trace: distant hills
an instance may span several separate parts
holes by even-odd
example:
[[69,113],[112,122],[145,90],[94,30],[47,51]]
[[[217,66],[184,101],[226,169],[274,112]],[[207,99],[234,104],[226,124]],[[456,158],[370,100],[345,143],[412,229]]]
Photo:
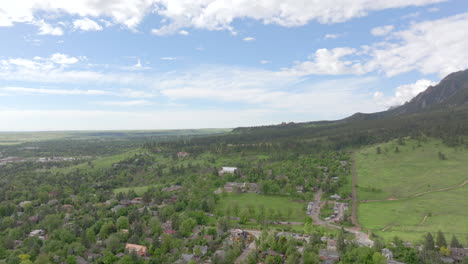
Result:
[[220,139],[225,141],[264,142],[273,142],[281,139],[290,140],[294,139],[306,142],[321,142],[320,145],[338,149],[345,147],[357,146],[382,142],[398,137],[413,136],[417,137],[422,135],[441,138],[448,144],[465,144],[464,139],[468,134],[468,69],[450,74],[435,86],[431,86],[403,105],[381,112],[365,114],[357,113],[344,119],[333,121],[322,121],[298,123],[284,123],[277,125],[253,127],[239,127]]
[[397,107],[393,107],[386,111],[368,114],[358,113],[344,119],[344,121],[365,120],[371,120],[380,118],[389,117],[408,114],[412,114],[427,111],[435,110],[443,108],[450,108],[462,106],[468,103],[468,70],[456,72],[450,74],[443,79],[442,79],[440,83],[434,86],[430,86],[411,100],[403,105]]

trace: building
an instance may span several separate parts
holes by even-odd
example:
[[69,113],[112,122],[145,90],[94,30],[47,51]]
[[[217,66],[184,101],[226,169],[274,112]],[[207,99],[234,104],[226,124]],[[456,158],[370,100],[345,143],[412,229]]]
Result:
[[247,193],[245,192],[252,193],[257,193],[259,192],[259,188],[258,184],[254,183],[241,183],[233,182],[229,182],[225,184],[223,188],[225,192],[240,192]]
[[226,173],[232,174],[236,173],[237,169],[238,171],[237,167],[222,167],[220,171],[219,170],[219,175],[222,175]]
[[381,252],[383,256],[387,259],[387,261],[393,260],[393,254],[389,249],[385,248],[383,248]]
[[190,155],[190,153],[186,152],[178,152],[177,155],[178,158],[184,158]]
[[137,255],[142,256],[146,256],[147,252],[147,248],[148,247],[135,244],[131,244],[127,243],[125,247],[125,250],[129,253],[133,253],[134,251]]

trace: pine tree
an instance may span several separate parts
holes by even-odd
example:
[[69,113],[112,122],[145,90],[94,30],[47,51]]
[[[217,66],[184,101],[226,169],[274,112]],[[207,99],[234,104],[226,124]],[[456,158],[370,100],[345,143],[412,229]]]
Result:
[[436,245],[439,247],[437,248],[445,247],[446,249],[447,245],[446,240],[444,234],[439,230],[437,234]]
[[462,248],[462,246],[459,242],[455,235],[453,235],[451,240],[450,247],[453,248]]
[[427,233],[425,237],[424,248],[426,251],[430,251],[434,250],[435,246],[434,243],[434,239],[431,233]]

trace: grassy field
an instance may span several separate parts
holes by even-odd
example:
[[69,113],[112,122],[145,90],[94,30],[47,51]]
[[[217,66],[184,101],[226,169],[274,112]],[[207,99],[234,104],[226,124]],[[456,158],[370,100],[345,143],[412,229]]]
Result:
[[[441,192],[430,193],[417,197],[394,201],[389,201],[365,203],[360,203],[358,210],[358,218],[361,224],[365,228],[370,229],[382,236],[389,239],[396,235],[409,240],[416,240],[421,239],[423,234],[427,232],[436,232],[441,229],[446,235],[451,234],[455,234],[462,243],[468,244],[468,198],[468,184],[463,187]],[[380,230],[390,226],[385,232]],[[427,218],[423,221],[427,215]]]
[[[288,197],[270,196],[266,196],[252,193],[236,194],[230,193],[221,199],[218,204],[216,210],[225,212],[227,207],[231,205],[231,209],[237,203],[241,212],[250,205],[254,207],[256,212],[258,213],[261,206],[264,206],[266,214],[267,216],[269,211],[274,210],[275,212],[280,211],[285,220],[293,222],[303,222],[306,216],[305,213],[304,203],[300,202],[291,201]],[[268,220],[280,220],[276,216],[272,219]]]
[[64,173],[68,173],[77,170],[77,169],[82,170],[97,170],[106,168],[110,168],[114,164],[124,160],[136,154],[144,152],[142,149],[136,149],[130,151],[115,155],[97,158],[97,159],[91,161],[91,166],[86,162],[71,166],[67,167],[59,168],[52,168],[51,171],[52,173],[59,172]]
[[[419,147],[417,142],[413,140],[407,140],[405,145],[398,145],[396,141],[386,143],[363,149],[356,153],[356,169],[358,180],[358,200],[397,198],[407,197],[422,192],[434,190],[457,185],[468,179],[468,150],[451,148],[443,145],[441,141],[435,140],[431,140],[424,142]],[[440,160],[438,157],[438,152],[442,152],[447,158],[447,160]],[[381,150],[381,154],[375,154],[378,146]],[[399,153],[394,152],[396,147],[398,147]]]
[[[441,230],[451,237],[451,234],[456,234],[460,241],[468,242],[468,199],[468,185],[458,188],[437,192],[432,192],[415,197],[411,195],[458,185],[468,179],[468,150],[460,148],[456,149],[445,146],[439,140],[431,140],[419,143],[413,140],[405,140],[405,144],[401,145],[394,141],[363,149],[355,154],[358,191],[358,200],[381,200],[383,201],[361,202],[358,207],[358,219],[364,229],[369,229],[382,236],[389,239],[397,235],[404,239],[412,241],[420,240],[424,233]],[[439,151],[448,158],[442,161],[438,156]],[[381,154],[377,154],[377,147],[381,148]],[[400,152],[394,151],[397,146]],[[426,221],[422,221],[427,216]]]

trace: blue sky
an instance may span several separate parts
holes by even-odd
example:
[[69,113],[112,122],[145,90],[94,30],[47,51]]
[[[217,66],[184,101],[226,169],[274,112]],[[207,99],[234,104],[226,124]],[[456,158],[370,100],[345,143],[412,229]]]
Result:
[[373,112],[404,103],[451,72],[468,68],[468,3],[464,0],[292,0],[288,1],[160,0],[89,0],[83,1],[30,0],[26,1],[3,1],[0,5],[0,131],[151,129],[229,127],[274,124],[284,121],[291,122],[339,119],[357,112]]

